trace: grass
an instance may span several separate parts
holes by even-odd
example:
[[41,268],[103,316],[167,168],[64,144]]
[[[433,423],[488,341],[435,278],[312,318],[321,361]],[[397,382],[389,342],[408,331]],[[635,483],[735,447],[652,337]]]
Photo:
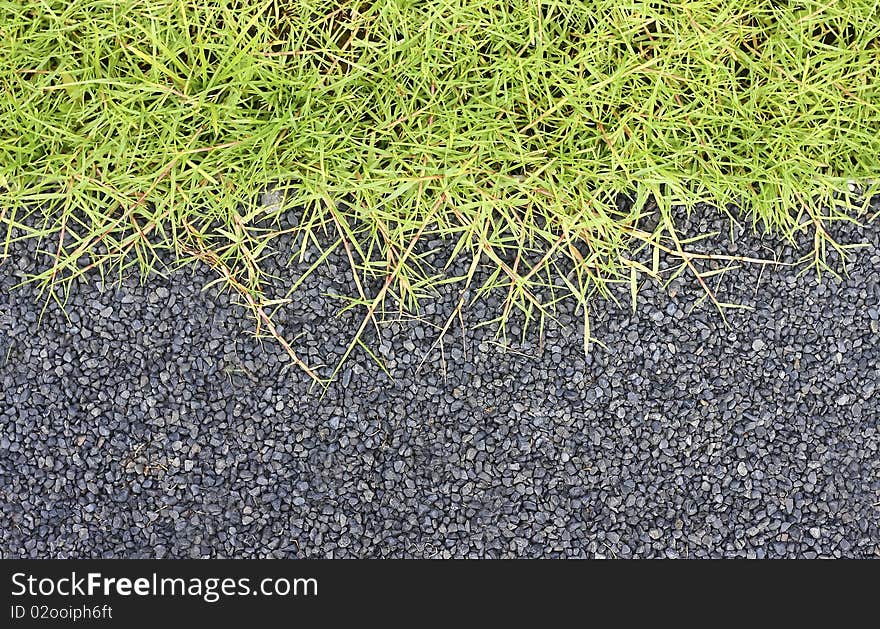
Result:
[[[298,256],[314,245],[345,253],[356,288],[347,305],[363,314],[344,359],[357,348],[388,302],[415,311],[442,283],[457,282],[463,290],[457,313],[472,296],[499,289],[505,297],[500,324],[518,310],[530,322],[551,316],[558,299],[573,298],[583,306],[585,342],[589,341],[588,301],[620,281],[631,285],[635,304],[638,277],[665,279],[657,261],[660,253],[678,260],[677,272],[690,272],[723,314],[707,282],[706,258],[733,263],[745,260],[692,253],[675,226],[696,203],[707,203],[787,240],[807,231],[815,243],[803,260],[822,271],[829,251],[847,252],[827,234],[831,221],[869,219],[867,200],[877,189],[880,139],[880,0],[829,0],[782,3],[757,0],[630,1],[454,0],[368,2],[187,0],[0,0],[0,256],[19,238],[39,238],[54,262],[32,279],[44,283],[50,297],[63,303],[70,281],[87,272],[152,271],[160,249],[172,249],[182,262],[209,263],[253,312],[259,330],[279,339],[295,363],[317,381],[328,377],[307,366],[274,327],[261,262],[284,232],[295,231]],[[428,264],[417,245],[426,235],[442,236],[473,263],[461,278]],[[285,230],[278,218],[291,207],[304,208],[300,223]],[[283,204],[263,207],[258,192],[281,190]],[[490,269],[487,281],[472,287],[480,266]]]

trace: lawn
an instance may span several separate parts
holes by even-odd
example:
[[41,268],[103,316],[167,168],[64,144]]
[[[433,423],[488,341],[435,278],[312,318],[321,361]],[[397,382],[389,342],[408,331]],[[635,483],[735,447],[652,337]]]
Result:
[[[644,277],[666,282],[675,273],[688,273],[722,314],[727,306],[711,290],[707,263],[763,263],[692,251],[677,226],[693,205],[703,202],[778,238],[792,240],[805,231],[813,240],[803,262],[825,270],[830,252],[847,253],[828,233],[832,221],[874,219],[867,205],[880,180],[880,0],[777,2],[750,0],[633,1],[455,0],[369,2],[176,0],[0,0],[0,256],[15,238],[39,238],[54,262],[35,278],[62,304],[68,282],[85,273],[115,274],[133,267],[148,275],[160,249],[171,249],[181,262],[207,262],[253,312],[261,330],[277,338],[300,367],[321,380],[274,327],[260,263],[285,232],[294,231],[299,256],[309,247],[344,251],[356,288],[347,304],[363,314],[348,351],[353,351],[389,302],[415,311],[441,284],[456,283],[470,295],[499,290],[506,297],[499,321],[520,310],[529,321],[551,316],[558,299],[576,299],[583,307],[585,341],[589,342],[589,302],[619,281],[635,289]],[[471,260],[468,274],[454,278],[424,260],[417,243],[428,235],[448,240],[450,255]],[[281,204],[261,205],[261,192],[279,190]],[[293,207],[301,213],[295,227],[279,221]],[[665,272],[658,261],[661,254],[678,264]],[[302,278],[288,278],[293,300]],[[480,266],[491,271],[473,286]]]

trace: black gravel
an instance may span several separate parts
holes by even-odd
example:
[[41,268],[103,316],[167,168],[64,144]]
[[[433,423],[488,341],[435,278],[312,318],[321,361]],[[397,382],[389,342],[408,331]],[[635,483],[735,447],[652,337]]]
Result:
[[[869,228],[838,227],[841,238],[871,244],[855,253],[845,280],[749,266],[726,274],[718,291],[725,300],[751,305],[754,311],[729,311],[730,328],[705,304],[689,312],[700,293],[684,276],[667,290],[646,283],[635,315],[626,304],[628,289],[621,286],[621,304],[596,302],[592,334],[603,343],[583,353],[580,315],[568,309],[539,336],[537,327],[525,336],[515,321],[505,339],[474,323],[498,313],[498,295],[467,310],[438,346],[432,347],[458,296],[454,292],[421,303],[418,319],[390,319],[370,345],[383,357],[393,382],[359,349],[323,399],[273,342],[253,339],[250,316],[214,289],[201,290],[213,277],[204,268],[174,272],[141,285],[135,277],[105,288],[94,274],[73,286],[64,313],[51,301],[45,310],[34,286],[10,290],[22,277],[46,264],[35,244],[15,243],[0,271],[0,552],[8,557],[880,557],[880,314],[880,224]],[[358,315],[336,316],[340,302],[324,295],[351,293],[345,254],[331,259],[278,317],[286,334],[309,363],[332,362],[343,351]],[[792,249],[743,235],[735,246],[720,236],[716,245],[738,254],[798,256]],[[689,229],[726,229],[696,215]]]

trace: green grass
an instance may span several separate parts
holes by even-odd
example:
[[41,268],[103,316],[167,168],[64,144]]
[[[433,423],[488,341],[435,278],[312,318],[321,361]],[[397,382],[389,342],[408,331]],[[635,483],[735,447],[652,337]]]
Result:
[[[306,208],[296,231],[299,255],[319,243],[346,254],[357,289],[346,306],[361,309],[363,325],[352,331],[351,352],[388,303],[416,311],[441,283],[456,282],[471,295],[498,289],[507,297],[499,322],[520,310],[528,321],[544,320],[559,299],[574,298],[584,306],[585,340],[589,341],[588,300],[620,281],[635,287],[643,275],[665,280],[657,262],[659,253],[674,257],[724,313],[707,282],[706,257],[693,255],[675,227],[695,203],[708,203],[788,240],[806,230],[815,240],[804,261],[823,269],[828,250],[846,251],[827,235],[830,221],[869,219],[866,201],[880,178],[880,0],[828,0],[784,3],[753,0],[630,1],[454,0],[368,2],[175,0],[0,0],[0,219],[3,256],[14,238],[40,238],[55,262],[36,277],[60,303],[70,280],[84,273],[153,269],[159,248],[172,248],[181,261],[207,261],[254,312],[260,330],[276,337],[260,264],[283,231],[277,218],[288,207]],[[441,235],[472,262],[468,275],[454,278],[426,263],[417,244],[426,234]],[[257,192],[274,187],[285,193],[281,207],[262,207]],[[481,264],[492,271],[484,285],[471,286]],[[292,359],[319,379],[284,341]],[[290,278],[292,300],[302,278]],[[633,201],[618,206],[621,193]]]

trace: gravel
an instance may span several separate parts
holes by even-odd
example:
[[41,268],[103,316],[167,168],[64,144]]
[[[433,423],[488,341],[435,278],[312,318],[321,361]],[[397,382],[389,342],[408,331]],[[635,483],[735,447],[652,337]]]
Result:
[[[215,289],[201,290],[213,277],[203,268],[174,271],[141,284],[135,277],[105,287],[94,274],[72,285],[65,312],[30,286],[10,291],[21,278],[46,264],[34,243],[15,243],[0,271],[0,552],[13,557],[880,557],[880,404],[877,397],[880,362],[880,224],[872,227],[837,226],[841,238],[871,244],[855,253],[848,278],[838,280],[788,268],[743,267],[722,277],[720,297],[754,308],[728,311],[729,327],[699,299],[698,287],[683,277],[665,289],[645,283],[636,314],[627,307],[627,286],[621,287],[621,304],[596,302],[591,323],[597,343],[584,355],[579,314],[569,307],[539,335],[514,320],[505,338],[474,324],[499,312],[498,295],[473,305],[436,346],[437,336],[459,297],[454,291],[422,302],[419,317],[390,320],[369,344],[384,360],[393,381],[359,350],[323,398],[274,343],[253,338],[250,316]],[[336,315],[341,303],[326,295],[352,292],[344,253],[332,256],[277,320],[306,362],[332,364],[344,350],[357,314]],[[719,236],[715,245],[740,255],[798,257],[792,249],[743,234],[734,245]],[[697,212],[684,229],[727,233],[727,226]],[[306,269],[312,258],[277,268],[283,276]],[[442,259],[444,243],[426,243]]]

